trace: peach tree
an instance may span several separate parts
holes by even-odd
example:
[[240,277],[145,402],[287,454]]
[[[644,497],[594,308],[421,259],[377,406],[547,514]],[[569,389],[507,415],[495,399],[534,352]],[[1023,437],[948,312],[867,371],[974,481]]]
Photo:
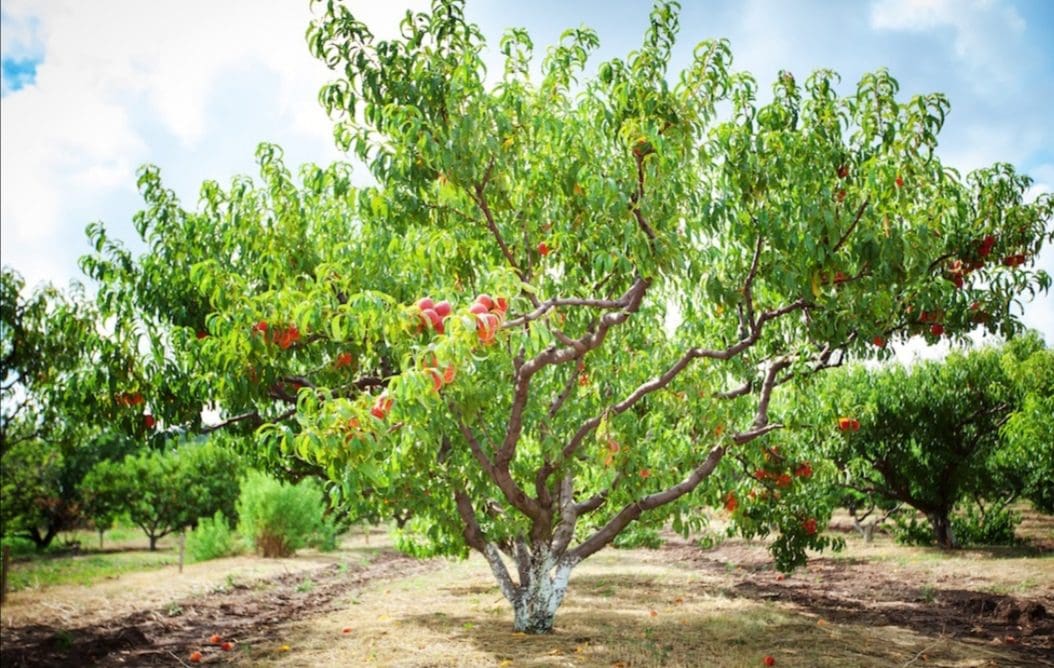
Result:
[[20,275],[5,267],[0,274],[0,488],[0,526],[4,535],[29,538],[39,550],[48,547],[59,532],[75,527],[82,519],[84,500],[79,483],[94,463],[121,457],[148,441],[153,434],[146,424],[134,385],[128,383],[138,365],[134,339],[102,331],[98,313],[76,285],[65,291],[47,285],[30,291]]
[[[802,400],[821,423],[804,438],[814,441],[814,453],[838,465],[838,485],[878,505],[901,504],[923,513],[931,526],[930,540],[945,550],[966,543],[1013,540],[1014,521],[1008,506],[1020,498],[1033,498],[1042,509],[1054,471],[1053,443],[1044,432],[1050,419],[1038,417],[1036,407],[1050,404],[1053,387],[1048,373],[1054,368],[1054,354],[1035,334],[1021,337],[1001,347],[989,347],[950,354],[946,359],[871,370],[860,367],[833,373],[811,391],[816,401]],[[966,535],[957,536],[957,522]]]
[[101,294],[151,332],[159,386],[172,373],[170,420],[197,423],[202,404],[220,413],[224,424],[253,426],[260,449],[301,459],[329,475],[346,497],[382,513],[412,513],[404,540],[432,553],[482,553],[513,610],[517,630],[549,632],[574,568],[638,520],[697,527],[699,505],[737,506],[728,492],[759,467],[771,502],[747,531],[777,533],[774,555],[784,569],[801,562],[805,550],[830,545],[807,508],[808,493],[775,494],[808,487],[807,470],[774,454],[784,422],[771,403],[776,388],[855,357],[886,358],[891,344],[909,336],[958,339],[978,322],[1006,334],[1018,328],[1010,306],[1024,291],[1046,288],[1050,280],[1031,261],[1050,235],[1051,197],[1025,201],[1029,180],[1004,163],[963,177],[940,163],[934,149],[949,104],[941,94],[902,99],[890,73],[876,70],[843,95],[835,72],[818,71],[802,82],[781,72],[764,104],[753,76],[733,70],[729,44],[719,40],[700,43],[683,71],[668,70],[679,19],[677,3],[657,3],[639,50],[587,70],[598,36],[586,28],[567,31],[538,64],[527,32],[511,29],[498,42],[504,68],[486,74],[483,34],[464,18],[462,1],[437,0],[429,13],[407,13],[396,39],[380,40],[342,4],[320,2],[307,36],[310,50],[336,72],[319,97],[334,122],[336,143],[369,169],[372,185],[354,187],[348,166],[304,167],[294,180],[271,145],[259,150],[262,183],[204,184],[199,211],[184,210],[152,167],[140,173],[147,208],[136,219],[149,251],[138,259],[93,227],[99,250],[84,266],[105,284]]

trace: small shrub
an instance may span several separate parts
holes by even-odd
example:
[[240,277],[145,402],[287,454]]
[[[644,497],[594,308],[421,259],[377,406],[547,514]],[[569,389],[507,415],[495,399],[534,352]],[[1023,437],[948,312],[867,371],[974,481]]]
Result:
[[238,552],[238,545],[236,537],[223,513],[218,509],[212,518],[207,517],[200,519],[197,526],[186,537],[186,548],[192,561],[200,562],[228,556]]
[[419,559],[455,554],[461,554],[467,557],[468,551],[454,539],[441,534],[437,525],[420,516],[410,517],[402,528],[393,528],[394,546],[400,553]]
[[951,516],[952,532],[961,546],[993,545],[1015,545],[1018,541],[1015,535],[1015,530],[1022,517],[1008,508],[991,509],[984,515],[976,504],[968,504],[962,513]]
[[925,546],[932,546],[935,541],[931,525],[925,520],[920,521],[919,517],[913,513],[896,514],[892,531],[895,541],[902,545]]
[[317,530],[314,536],[310,542],[310,546],[322,552],[331,552],[337,550],[340,535],[344,533],[344,529],[336,519],[334,514],[330,514],[323,517]]
[[286,557],[308,544],[319,531],[323,524],[323,514],[325,507],[322,489],[312,480],[304,480],[294,485],[281,482],[263,473],[253,471],[243,480],[237,506],[239,521],[239,531],[263,557]]
[[658,527],[637,524],[633,524],[625,529],[614,539],[613,543],[614,547],[622,549],[632,549],[636,548],[659,549],[663,544],[663,540],[660,535]]

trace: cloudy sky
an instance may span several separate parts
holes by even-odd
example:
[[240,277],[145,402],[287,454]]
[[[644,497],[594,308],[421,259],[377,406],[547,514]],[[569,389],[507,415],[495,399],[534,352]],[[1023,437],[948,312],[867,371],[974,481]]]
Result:
[[[89,221],[104,220],[114,235],[131,243],[135,236],[130,222],[139,205],[134,174],[140,163],[158,164],[166,181],[189,206],[196,202],[200,181],[254,173],[253,152],[263,139],[283,145],[290,166],[341,159],[315,95],[329,72],[309,56],[303,34],[311,17],[307,0],[97,0],[3,0],[0,91],[0,260],[23,274],[31,285],[44,280],[62,284],[78,276],[76,258],[88,250],[83,231]],[[780,68],[803,76],[819,66],[840,71],[847,91],[863,72],[886,65],[901,82],[903,95],[941,90],[950,96],[953,109],[940,141],[943,160],[963,171],[1003,160],[1034,176],[1036,192],[1054,190],[1054,127],[1050,105],[1054,98],[1054,4],[1045,0],[685,0],[675,65],[686,63],[694,44],[707,37],[730,38],[738,67],[755,73],[765,90]],[[539,52],[566,28],[586,24],[598,30],[602,45],[597,60],[624,54],[638,44],[651,6],[644,0],[469,0],[468,13],[494,45],[505,27],[527,26]],[[424,9],[426,2],[349,2],[378,35],[392,34],[405,8]],[[1054,297],[1049,295],[1026,306],[1025,320],[1054,342]],[[1054,274],[1053,248],[1040,257],[1039,265]]]

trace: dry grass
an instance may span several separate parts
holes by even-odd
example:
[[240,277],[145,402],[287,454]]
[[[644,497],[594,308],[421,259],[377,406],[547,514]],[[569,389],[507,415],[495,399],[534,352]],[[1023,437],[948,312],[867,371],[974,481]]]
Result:
[[[837,559],[864,560],[886,564],[889,573],[922,586],[941,587],[953,582],[959,588],[1006,594],[1023,594],[1054,599],[1054,552],[1027,546],[971,548],[947,551],[932,547],[915,547],[899,545],[887,534],[876,534],[873,543],[868,544],[855,532],[845,534],[847,548],[844,552],[827,555]],[[1034,542],[1054,542],[1054,516],[1040,514],[1022,507],[1023,521],[1018,530],[1018,535]],[[849,516],[841,511],[831,520],[834,525],[851,526]]]
[[194,598],[231,585],[282,574],[306,572],[336,563],[348,562],[361,563],[366,561],[378,550],[377,537],[370,539],[364,534],[357,533],[346,536],[339,551],[328,553],[306,550],[291,558],[265,559],[251,555],[232,557],[185,565],[182,575],[174,564],[147,571],[127,573],[89,586],[67,585],[33,588],[9,593],[0,613],[0,625],[5,627],[41,624],[69,628],[101,622],[142,610],[171,610],[173,615],[178,613],[175,602]]
[[786,605],[736,597],[728,587],[736,575],[705,574],[661,561],[653,552],[608,550],[577,568],[566,601],[558,614],[555,634],[537,637],[511,632],[511,610],[500,596],[483,560],[475,556],[466,562],[453,563],[432,574],[372,585],[351,599],[341,611],[286,626],[268,645],[252,647],[242,657],[243,666],[350,666],[761,666],[765,655],[773,655],[777,666],[898,666],[916,659],[916,666],[1015,666],[1000,650],[946,638],[921,635],[904,628],[836,624]]

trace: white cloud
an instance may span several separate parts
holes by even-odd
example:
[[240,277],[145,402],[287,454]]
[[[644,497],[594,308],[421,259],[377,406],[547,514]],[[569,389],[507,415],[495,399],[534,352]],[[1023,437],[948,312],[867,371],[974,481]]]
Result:
[[1014,57],[1012,53],[1015,38],[1023,33],[1028,25],[1016,9],[1000,0],[872,0],[869,19],[872,29],[879,30],[925,32],[949,29],[952,33],[952,48],[956,58],[971,67],[978,76],[974,83],[979,87],[986,87],[994,83],[1004,84],[1015,79],[1014,68],[1006,67]]
[[[331,125],[317,101],[318,88],[333,75],[309,53],[303,34],[311,18],[307,1],[280,2],[187,0],[183,2],[145,3],[135,0],[112,0],[108,2],[5,0],[3,14],[3,57],[41,59],[34,84],[5,94],[0,104],[3,141],[0,145],[0,220],[3,232],[3,261],[23,272],[31,283],[47,278],[60,283],[78,273],[72,260],[85,249],[81,230],[87,221],[104,216],[117,216],[107,222],[130,231],[128,223],[138,204],[135,194],[135,167],[145,162],[159,163],[167,179],[188,202],[194,202],[198,182],[207,177],[224,179],[250,170],[255,142],[267,140],[282,144],[293,168],[301,161],[328,162],[342,157],[332,144]],[[381,36],[395,35],[405,8],[389,3],[351,4]],[[232,90],[231,82],[264,80],[268,86]],[[57,262],[56,251],[62,248],[66,262]]]

